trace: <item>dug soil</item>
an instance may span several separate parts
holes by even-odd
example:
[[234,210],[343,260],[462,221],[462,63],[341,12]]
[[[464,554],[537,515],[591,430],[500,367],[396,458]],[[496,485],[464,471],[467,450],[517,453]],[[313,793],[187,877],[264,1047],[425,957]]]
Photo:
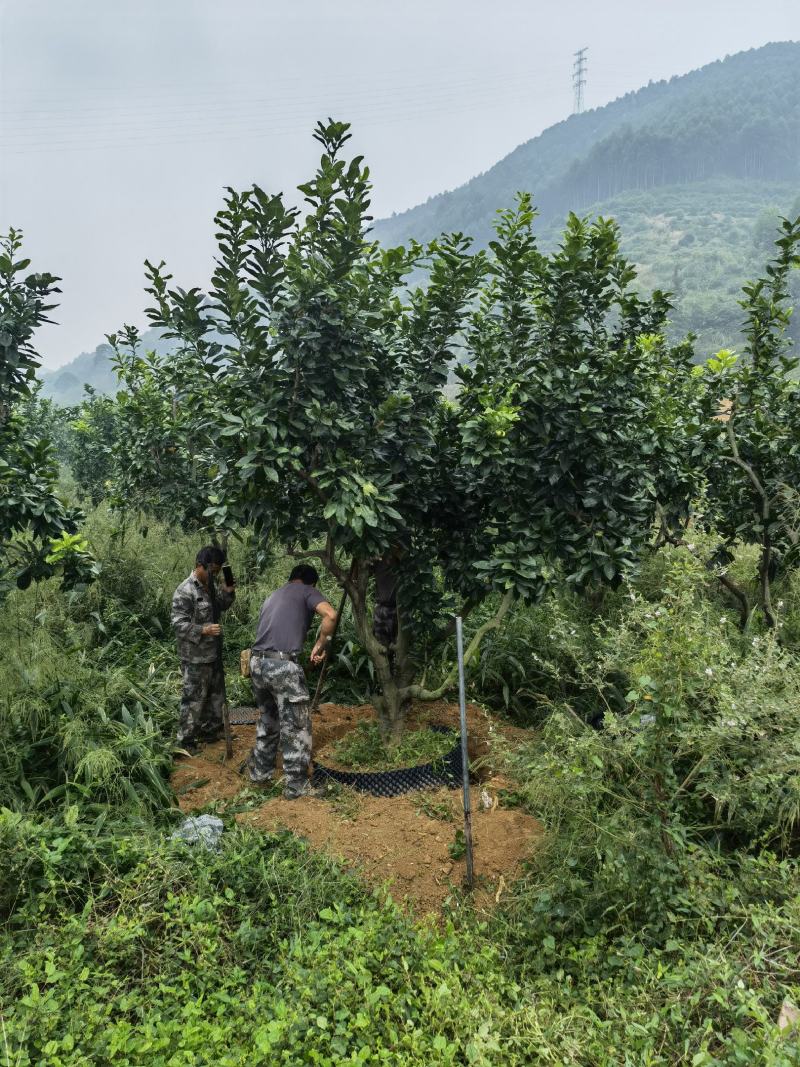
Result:
[[[224,740],[205,747],[196,757],[179,759],[171,780],[183,811],[190,813],[218,802],[234,810],[239,822],[267,831],[287,829],[308,840],[311,845],[343,860],[372,885],[388,884],[393,897],[420,915],[439,912],[446,902],[459,899],[465,875],[465,859],[460,855],[455,833],[464,828],[461,789],[414,792],[391,799],[336,788],[324,799],[304,798],[296,802],[256,791],[238,769],[254,745],[255,726],[234,726],[234,759],[226,762]],[[471,792],[476,886],[474,905],[481,912],[493,907],[520,872],[541,834],[541,825],[528,814],[503,804],[503,793],[510,783],[491,768],[492,737],[518,741],[529,736],[528,732],[496,721],[475,705],[467,706],[470,760],[474,767]],[[320,753],[375,713],[371,705],[343,706],[324,703],[313,717],[314,751]],[[459,729],[459,708],[443,702],[416,705],[407,720],[410,730],[433,724]]]

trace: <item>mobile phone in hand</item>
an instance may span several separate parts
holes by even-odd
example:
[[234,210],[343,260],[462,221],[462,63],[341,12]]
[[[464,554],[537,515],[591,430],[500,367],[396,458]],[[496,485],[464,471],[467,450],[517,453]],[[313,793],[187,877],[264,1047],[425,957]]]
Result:
[[222,569],[225,583],[225,585],[229,587],[233,586],[235,582],[232,570],[230,566],[225,565]]

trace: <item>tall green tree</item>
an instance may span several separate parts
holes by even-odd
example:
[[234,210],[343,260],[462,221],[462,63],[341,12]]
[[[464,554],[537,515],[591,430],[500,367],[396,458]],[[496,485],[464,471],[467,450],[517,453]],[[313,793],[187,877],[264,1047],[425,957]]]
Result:
[[522,195],[516,209],[501,213],[489,268],[492,278],[468,339],[474,359],[460,368],[461,466],[483,485],[491,538],[477,567],[496,583],[507,585],[513,575],[518,593],[534,597],[557,577],[579,590],[617,582],[635,572],[659,511],[679,523],[698,485],[697,435],[708,408],[693,374],[691,344],[668,345],[663,338],[670,303],[660,291],[645,300],[631,289],[636,273],[620,254],[618,227],[605,219],[590,223],[570,215],[562,243],[551,257],[538,253],[532,231],[533,213],[528,195]]
[[[210,413],[204,394],[214,382],[196,372],[196,365],[188,353],[164,354],[144,350],[137,329],[126,325],[120,333],[107,336],[113,351],[113,362],[120,385],[113,404],[115,427],[109,456],[114,472],[111,504],[123,513],[133,512],[179,522],[183,528],[204,529],[210,524],[204,514],[209,504],[209,463],[202,460],[214,438],[215,413]],[[175,372],[176,361],[181,371]]]
[[800,217],[783,221],[776,245],[776,256],[759,279],[744,286],[744,350],[741,358],[726,350],[707,362],[704,377],[721,418],[708,426],[707,442],[710,519],[729,549],[739,542],[758,546],[757,582],[759,607],[769,627],[777,624],[771,596],[771,581],[782,566],[800,552],[800,497],[800,389],[797,376],[800,359],[794,353],[788,333],[792,312],[790,298],[793,269],[800,265]]
[[[377,704],[386,737],[398,738],[410,698],[444,693],[450,680],[433,692],[419,681],[426,655],[452,633],[451,618],[500,593],[499,613],[478,632],[498,623],[515,598],[537,598],[557,579],[580,587],[618,580],[633,570],[648,537],[658,501],[679,512],[691,494],[692,471],[685,430],[699,413],[687,346],[668,347],[661,334],[669,304],[661,293],[646,301],[632,293],[633,271],[620,255],[615,226],[570,219],[562,247],[550,258],[537,251],[529,197],[503,215],[489,253],[472,254],[469,240],[458,234],[442,237],[425,248],[383,249],[368,238],[370,178],[361,158],[343,159],[348,125],[330,122],[315,132],[324,149],[315,178],[301,187],[308,209],[304,217],[257,187],[240,193],[231,190],[217,219],[219,254],[210,295],[174,288],[163,267],[149,266],[152,322],[177,340],[183,355],[169,369],[190,421],[195,409],[199,464],[211,482],[207,517],[220,528],[244,523],[280,540],[299,556],[314,556],[349,592],[359,639],[372,659],[381,690]],[[371,580],[377,567],[397,577],[399,627],[391,647],[383,647],[370,626]],[[454,366],[462,388],[454,403],[445,398],[444,387]],[[418,265],[427,269],[427,284],[409,290],[406,276]]]
[[[422,626],[434,630],[447,597],[436,581],[437,546],[452,518],[441,437],[448,428],[442,392],[483,261],[467,255],[468,241],[456,235],[428,249],[383,250],[365,238],[369,217],[369,174],[360,157],[346,163],[339,154],[349,135],[345,124],[330,123],[315,134],[325,150],[315,177],[301,188],[310,209],[304,219],[258,188],[230,194],[217,219],[221,251],[208,301],[171,287],[161,268],[150,268],[155,323],[178,340],[186,355],[178,387],[191,399],[199,363],[216,369],[212,433],[205,444],[201,466],[214,481],[209,517],[220,527],[243,523],[281,540],[295,555],[316,557],[348,589],[359,638],[374,661],[383,693],[379,700],[387,735],[398,736],[422,641]],[[379,560],[397,567],[402,578],[400,624],[396,648],[386,650],[371,633],[370,578]],[[430,284],[403,301],[398,294],[405,276],[424,257],[430,268]],[[197,423],[209,419],[201,404]]]
[[92,561],[77,531],[80,513],[65,505],[55,490],[58,466],[51,444],[25,417],[26,405],[32,396],[39,360],[32,339],[39,325],[50,321],[48,314],[56,305],[50,301],[58,291],[56,276],[44,273],[27,273],[31,261],[21,256],[22,234],[14,229],[0,239],[0,596],[11,580],[23,588],[36,579],[50,576],[60,570],[67,583],[81,582],[92,575]]

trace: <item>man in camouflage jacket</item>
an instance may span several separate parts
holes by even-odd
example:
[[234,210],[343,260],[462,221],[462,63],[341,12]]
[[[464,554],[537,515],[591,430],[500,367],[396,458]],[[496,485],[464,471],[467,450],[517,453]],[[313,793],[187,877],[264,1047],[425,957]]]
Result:
[[213,581],[225,561],[225,553],[218,546],[207,546],[198,551],[194,571],[176,589],[172,599],[171,623],[176,634],[183,681],[177,741],[180,747],[193,751],[199,742],[215,740],[222,731],[222,711],[225,690],[221,653],[221,627],[219,623],[221,612],[229,608],[236,596],[233,586],[224,585],[218,592]]

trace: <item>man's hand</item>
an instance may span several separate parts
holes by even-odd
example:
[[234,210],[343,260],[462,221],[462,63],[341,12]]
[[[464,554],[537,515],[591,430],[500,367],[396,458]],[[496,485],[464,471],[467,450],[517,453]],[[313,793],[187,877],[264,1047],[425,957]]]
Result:
[[221,626],[217,623],[204,624],[201,632],[203,636],[212,636],[216,637],[221,635]]
[[315,644],[310,655],[311,663],[316,666],[322,663],[327,653],[330,640],[329,638],[320,638]]

